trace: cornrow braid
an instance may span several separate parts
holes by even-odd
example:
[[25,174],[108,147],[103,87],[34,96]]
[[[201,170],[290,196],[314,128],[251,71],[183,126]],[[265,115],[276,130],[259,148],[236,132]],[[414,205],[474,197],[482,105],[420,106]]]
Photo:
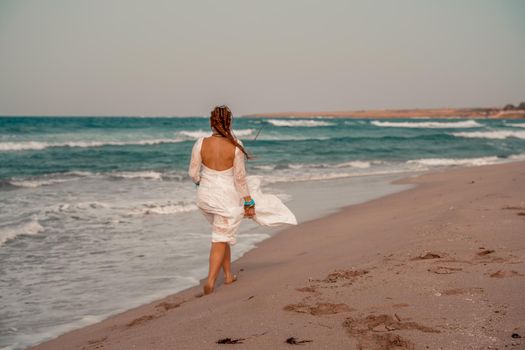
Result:
[[247,159],[253,159],[247,152],[242,145],[240,145],[231,130],[232,113],[226,105],[221,106],[215,107],[213,111],[211,112],[210,123],[213,129],[215,129],[221,136],[225,137],[234,145],[241,150]]

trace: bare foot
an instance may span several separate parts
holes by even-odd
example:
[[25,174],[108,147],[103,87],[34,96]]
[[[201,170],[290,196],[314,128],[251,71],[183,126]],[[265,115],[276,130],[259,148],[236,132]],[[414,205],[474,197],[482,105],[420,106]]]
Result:
[[229,274],[225,276],[225,280],[224,284],[230,284],[234,283],[237,279],[237,275],[231,274]]
[[203,288],[203,294],[206,295],[210,294],[214,291],[214,287],[209,285],[210,284],[205,284]]

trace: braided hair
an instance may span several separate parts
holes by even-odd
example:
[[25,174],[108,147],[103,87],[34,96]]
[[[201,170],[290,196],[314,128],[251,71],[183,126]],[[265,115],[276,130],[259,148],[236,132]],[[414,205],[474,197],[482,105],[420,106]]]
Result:
[[227,138],[230,142],[242,151],[247,159],[253,159],[247,152],[242,145],[240,145],[236,138],[233,134],[231,128],[232,114],[230,109],[225,105],[215,107],[212,112],[211,110],[210,123],[213,130],[214,130],[222,136]]

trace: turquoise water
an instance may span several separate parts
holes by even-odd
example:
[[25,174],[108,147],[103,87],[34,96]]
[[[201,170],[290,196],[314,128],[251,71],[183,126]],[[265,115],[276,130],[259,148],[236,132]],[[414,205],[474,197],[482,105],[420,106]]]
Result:
[[[416,162],[424,159],[443,158],[456,160],[460,159],[490,157],[504,158],[525,152],[525,130],[523,122],[511,122],[500,120],[469,120],[453,119],[445,121],[433,119],[376,121],[349,119],[271,120],[236,118],[233,125],[238,135],[257,158],[249,166],[263,170],[280,170],[304,167],[313,177],[317,172],[312,169],[345,167],[341,163],[360,160],[370,165],[379,165],[387,162],[391,165],[401,165],[408,161]],[[70,118],[34,117],[2,117],[0,121],[0,179],[4,186],[9,185],[9,179],[37,178],[42,175],[61,174],[72,172],[78,176],[101,173],[152,171],[168,176],[177,175],[184,177],[190,149],[197,136],[209,134],[208,118],[142,118],[120,117],[103,118],[99,117]],[[427,161],[426,165],[443,165],[436,161]],[[260,130],[258,140],[252,140]],[[472,162],[491,162],[487,159]]]
[[[194,204],[195,189],[186,172],[191,148],[197,137],[209,135],[208,118],[54,117],[0,117],[0,349],[21,349],[110,315],[194,285],[206,275],[210,228]],[[256,158],[247,162],[249,174],[261,176],[264,191],[277,194],[295,213],[301,223],[341,206],[390,193],[396,189],[388,185],[388,179],[435,168],[489,164],[525,159],[525,121],[446,119],[377,120],[353,119],[257,119],[235,118],[234,124],[235,133]],[[260,228],[248,221],[243,223],[233,254],[236,259],[275,231]]]

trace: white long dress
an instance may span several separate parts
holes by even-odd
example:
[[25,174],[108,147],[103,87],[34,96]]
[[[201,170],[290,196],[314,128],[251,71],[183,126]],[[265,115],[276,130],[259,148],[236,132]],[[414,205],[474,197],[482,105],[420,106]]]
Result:
[[233,167],[223,171],[219,171],[208,168],[202,162],[201,151],[203,136],[194,143],[188,172],[194,183],[198,184],[196,204],[212,226],[212,242],[226,242],[232,244],[236,244],[236,234],[244,216],[243,197],[250,195],[255,200],[256,214],[253,220],[261,226],[274,227],[287,224],[292,225],[297,225],[295,216],[282,202],[279,198],[273,195],[261,193],[260,180],[257,176],[247,176],[244,161],[244,154],[236,146]]

